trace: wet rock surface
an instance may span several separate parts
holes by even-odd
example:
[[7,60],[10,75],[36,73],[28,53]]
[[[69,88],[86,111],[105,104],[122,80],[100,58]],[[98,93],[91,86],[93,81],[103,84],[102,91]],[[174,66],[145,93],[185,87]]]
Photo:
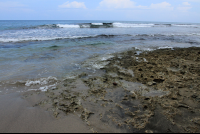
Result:
[[67,79],[58,84],[57,88],[53,90],[49,90],[45,92],[46,99],[40,102],[35,106],[41,106],[46,108],[53,113],[54,117],[59,119],[63,115],[74,114],[78,116],[90,127],[92,132],[144,132],[148,133],[163,132],[171,133],[172,132],[200,132],[200,67],[200,48],[175,48],[174,50],[168,49],[164,49],[139,53],[135,49],[121,53],[116,53],[115,56],[107,60],[109,63],[104,68],[100,68],[106,72],[101,76],[91,76],[85,73],[81,74],[77,77],[72,79]]

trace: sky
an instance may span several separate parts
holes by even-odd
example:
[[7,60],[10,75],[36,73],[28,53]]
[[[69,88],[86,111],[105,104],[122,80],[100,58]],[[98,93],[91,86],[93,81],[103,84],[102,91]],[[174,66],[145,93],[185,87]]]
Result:
[[129,21],[146,21],[169,22],[185,22],[200,23],[200,0],[0,0],[0,20],[106,20]]

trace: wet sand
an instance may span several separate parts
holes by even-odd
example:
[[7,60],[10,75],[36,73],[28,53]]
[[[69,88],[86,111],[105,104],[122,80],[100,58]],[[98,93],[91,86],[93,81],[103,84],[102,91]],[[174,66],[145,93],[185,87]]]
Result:
[[[0,115],[1,118],[0,123],[0,132],[3,133],[54,133],[58,132],[59,133],[68,133],[73,132],[80,133],[84,131],[85,132],[89,133],[91,132],[87,126],[76,116],[72,115],[58,119],[54,118],[51,113],[42,108],[36,107],[35,106],[31,104],[43,99],[43,96],[33,95],[28,101],[21,97],[22,96],[18,93],[14,93],[6,95],[0,96],[0,108],[1,106]],[[78,125],[80,129],[76,129]]]
[[16,93],[0,96],[0,105],[1,109],[0,114],[1,119],[0,124],[0,132],[80,132],[84,133],[88,132],[111,133],[113,132],[118,133],[123,132],[127,133],[140,132],[152,133],[163,132],[169,133],[180,132],[200,132],[200,62],[200,48],[175,48],[173,49],[163,49],[152,51],[141,52],[135,49],[120,53],[115,53],[113,58],[108,59],[106,62],[110,62],[103,68],[101,68],[102,75],[98,76],[90,76],[90,74],[83,73],[75,78],[67,79],[59,83],[55,89],[46,92],[32,91],[20,94]]

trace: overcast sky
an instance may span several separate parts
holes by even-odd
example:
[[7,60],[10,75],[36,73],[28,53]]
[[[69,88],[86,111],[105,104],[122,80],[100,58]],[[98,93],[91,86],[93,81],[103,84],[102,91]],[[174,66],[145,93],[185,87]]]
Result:
[[200,0],[0,0],[0,20],[101,20],[136,21],[150,21],[173,22],[189,22],[200,23]]

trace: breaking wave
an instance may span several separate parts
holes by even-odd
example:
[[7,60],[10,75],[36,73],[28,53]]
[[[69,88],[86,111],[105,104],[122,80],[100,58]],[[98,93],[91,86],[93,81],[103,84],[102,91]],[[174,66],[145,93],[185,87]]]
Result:
[[153,27],[187,27],[200,28],[200,25],[194,24],[169,24],[171,23],[167,24],[168,23],[164,24],[159,24],[149,23],[151,24],[147,23],[148,24],[143,23],[139,24],[141,23],[136,24],[138,23],[125,23],[116,22],[112,23],[88,23],[72,24],[50,24],[34,26],[26,27],[21,27],[18,29],[47,29],[64,28],[136,28]]
[[117,36],[123,37],[127,36],[138,37],[159,37],[166,36],[164,37],[180,36],[200,36],[200,34],[198,33],[183,34],[185,33],[181,34],[138,34],[134,35],[126,34],[117,35],[107,34],[94,35],[82,36],[77,36],[61,37],[35,37],[19,38],[1,38],[0,36],[0,42],[5,43],[18,42],[22,42],[39,41],[45,41],[56,40],[71,39],[75,39],[92,38],[113,38]]
[[64,28],[135,28],[150,27],[173,27],[171,26],[177,27],[181,27],[179,26],[186,27],[193,27],[200,28],[200,25],[183,24],[152,24],[154,23],[150,24],[141,24],[125,23],[120,23],[116,22],[114,23],[86,23],[74,25],[64,24],[57,24],[57,27]]
[[110,38],[115,36],[119,36],[117,35],[112,35],[100,34],[102,35],[98,35],[84,36],[78,36],[62,37],[40,37],[36,38],[38,37],[26,38],[20,38],[22,39],[18,38],[5,38],[7,39],[3,38],[0,38],[0,42],[4,43],[15,42],[22,42],[37,41],[42,41],[55,40],[70,39],[75,39],[90,38],[96,38],[101,37]]
[[113,27],[120,28],[128,28],[141,27],[151,27],[155,25],[153,24],[136,24],[122,23],[113,23]]
[[181,27],[179,26],[185,27],[189,27],[200,28],[200,25],[184,24],[152,24],[154,23],[148,24],[139,24],[127,23],[123,23],[115,22],[113,23],[86,23],[73,25],[65,24],[58,24],[55,26],[62,28],[135,28],[150,27],[173,27],[171,26],[176,27]]

